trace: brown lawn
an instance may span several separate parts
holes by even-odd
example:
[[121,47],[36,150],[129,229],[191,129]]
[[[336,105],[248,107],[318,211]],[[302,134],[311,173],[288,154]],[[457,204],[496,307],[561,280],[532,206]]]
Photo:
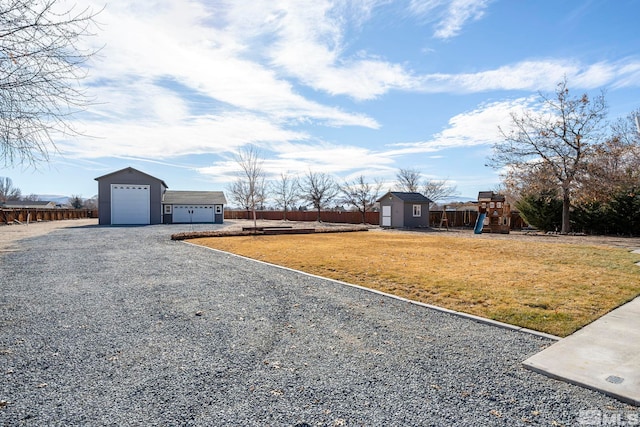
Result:
[[363,286],[411,299],[560,336],[566,336],[640,294],[640,268],[634,264],[640,260],[640,255],[630,253],[628,249],[586,244],[549,243],[529,240],[525,237],[518,239],[485,239],[441,233],[407,233],[371,231],[352,233],[269,236],[243,236],[193,239],[194,243],[314,274]]

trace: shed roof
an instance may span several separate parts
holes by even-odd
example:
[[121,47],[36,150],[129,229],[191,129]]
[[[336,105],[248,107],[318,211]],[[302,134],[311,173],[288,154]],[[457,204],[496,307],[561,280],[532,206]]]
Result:
[[221,191],[173,191],[167,190],[164,194],[163,199],[163,203],[168,204],[226,204],[227,202],[223,192]]
[[162,180],[158,178],[152,176],[146,173],[131,167],[128,167],[123,169],[109,173],[105,175],[95,178],[95,180],[99,181],[112,175],[118,174],[125,171],[134,172],[144,175],[155,180],[160,181],[165,188],[169,188],[167,184]]
[[377,200],[379,202],[382,200],[388,195],[392,195],[407,203],[419,203],[421,204],[432,203],[432,201],[421,193],[413,192],[389,192]]

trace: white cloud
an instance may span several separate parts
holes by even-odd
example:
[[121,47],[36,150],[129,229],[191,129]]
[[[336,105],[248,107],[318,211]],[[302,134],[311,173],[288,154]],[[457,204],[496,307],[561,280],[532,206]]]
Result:
[[352,2],[332,1],[287,1],[274,4],[269,11],[261,11],[269,18],[256,23],[264,32],[272,36],[271,44],[264,46],[264,54],[274,66],[285,74],[316,90],[324,91],[332,95],[345,95],[358,100],[373,99],[392,89],[408,89],[412,87],[414,78],[400,65],[387,62],[365,52],[350,56],[344,56],[344,32],[351,27],[358,27],[366,21],[379,1],[368,1]]
[[492,0],[411,0],[409,7],[410,12],[420,18],[427,21],[436,21],[435,27],[434,38],[447,39],[457,36],[461,32],[463,27],[467,22],[479,20],[484,16],[484,11]]
[[226,113],[218,116],[198,116],[176,123],[169,123],[161,121],[146,122],[138,124],[134,122],[123,122],[116,125],[112,122],[94,122],[87,124],[84,130],[86,134],[99,137],[85,137],[59,142],[58,147],[63,155],[70,157],[92,158],[130,156],[143,158],[164,159],[192,154],[219,154],[232,151],[247,144],[265,144],[265,143],[308,139],[308,135],[302,132],[291,131],[276,125],[271,121],[258,116],[246,113]]
[[530,105],[531,99],[524,98],[514,100],[490,103],[479,107],[472,111],[459,114],[451,118],[448,123],[448,127],[441,132],[432,136],[432,138],[424,141],[393,144],[391,150],[386,153],[387,156],[395,156],[442,151],[446,149],[467,147],[494,144],[500,137],[498,127],[507,128],[510,124],[511,112],[519,113]]
[[[326,124],[340,126],[346,124],[376,128],[379,124],[363,114],[354,114],[309,100],[295,92],[291,83],[283,79],[269,66],[251,59],[251,46],[247,45],[246,37],[240,38],[233,33],[210,25],[223,5],[217,4],[210,10],[195,1],[177,3],[166,0],[155,2],[147,7],[145,3],[111,2],[99,17],[104,26],[99,38],[105,45],[90,74],[93,84],[98,85],[104,82],[117,82],[129,76],[136,76],[152,84],[158,79],[169,77],[200,94],[235,107],[274,116],[280,119],[296,119],[303,117]],[[244,4],[244,10],[254,10],[254,2],[249,5]],[[226,19],[231,19],[235,14],[229,13]]]
[[[97,101],[75,126],[91,138],[58,141],[58,146],[64,155],[77,158],[136,156],[158,159],[190,154],[231,151],[243,145],[308,140],[308,134],[297,130],[299,125],[354,126],[376,129],[380,126],[376,120],[363,113],[347,111],[343,108],[316,102],[297,93],[292,83],[281,77],[276,67],[255,54],[278,23],[278,16],[287,10],[273,7],[271,2],[219,2],[212,5],[195,1],[174,2],[169,0],[159,0],[152,3],[113,0],[98,16],[101,27],[98,38],[86,40],[104,46],[92,63],[88,81],[91,93]],[[378,90],[377,85],[364,85],[356,93],[370,93]],[[304,11],[306,2],[294,3],[292,8]],[[334,20],[321,20],[318,24],[335,25]],[[339,76],[339,84],[344,84],[345,76]],[[361,9],[368,7],[363,0]],[[101,7],[96,3],[94,11]]]
[[[276,151],[264,161],[263,167],[266,174],[270,176],[277,176],[283,171],[294,175],[303,176],[310,171],[339,175],[356,170],[365,169],[369,171],[391,170],[393,166],[393,159],[380,152],[375,152],[363,147],[335,145],[324,143],[312,144],[287,143],[274,145],[269,148]],[[210,166],[197,169],[199,173],[213,177],[217,180],[228,182],[232,180],[234,175],[239,169],[237,163],[231,159],[219,161]]]
[[474,21],[480,19],[484,15],[484,11],[491,0],[452,0],[449,4],[446,16],[438,23],[434,37],[438,38],[447,39],[456,36],[461,30],[464,24],[470,21]]
[[637,76],[640,68],[640,61],[633,59],[615,62],[599,62],[592,64],[582,64],[576,61],[548,59],[550,60],[531,60],[503,66],[493,70],[462,74],[434,74],[426,75],[421,78],[420,90],[427,92],[444,92],[463,93],[482,92],[494,90],[503,90],[552,91],[559,82],[566,76],[571,87],[590,89],[601,87],[609,84],[616,85],[622,83],[639,85],[638,81],[633,82],[630,77]]

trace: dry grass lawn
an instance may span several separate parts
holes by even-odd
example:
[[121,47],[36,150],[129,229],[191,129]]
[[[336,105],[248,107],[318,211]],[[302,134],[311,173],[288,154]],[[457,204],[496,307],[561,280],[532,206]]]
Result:
[[548,243],[520,239],[506,240],[481,239],[436,233],[414,234],[372,232],[336,234],[226,237],[195,239],[194,243],[311,273],[375,289],[403,297],[560,336],[566,336],[640,294],[640,268],[634,264],[640,260],[640,255],[631,253],[626,249],[592,245]]

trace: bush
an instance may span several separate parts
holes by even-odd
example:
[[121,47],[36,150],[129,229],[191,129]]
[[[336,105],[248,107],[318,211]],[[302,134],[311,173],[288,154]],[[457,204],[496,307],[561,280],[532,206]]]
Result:
[[539,194],[531,194],[524,197],[514,205],[528,224],[544,231],[556,231],[561,228],[562,220],[562,200],[559,199],[556,191],[545,191]]
[[573,230],[577,231],[581,231],[587,234],[608,234],[613,232],[611,215],[612,213],[608,205],[599,201],[594,201],[590,202],[584,203],[574,209],[571,216]]
[[640,188],[630,188],[619,192],[614,195],[609,203],[610,218],[613,233],[624,235],[640,235]]

